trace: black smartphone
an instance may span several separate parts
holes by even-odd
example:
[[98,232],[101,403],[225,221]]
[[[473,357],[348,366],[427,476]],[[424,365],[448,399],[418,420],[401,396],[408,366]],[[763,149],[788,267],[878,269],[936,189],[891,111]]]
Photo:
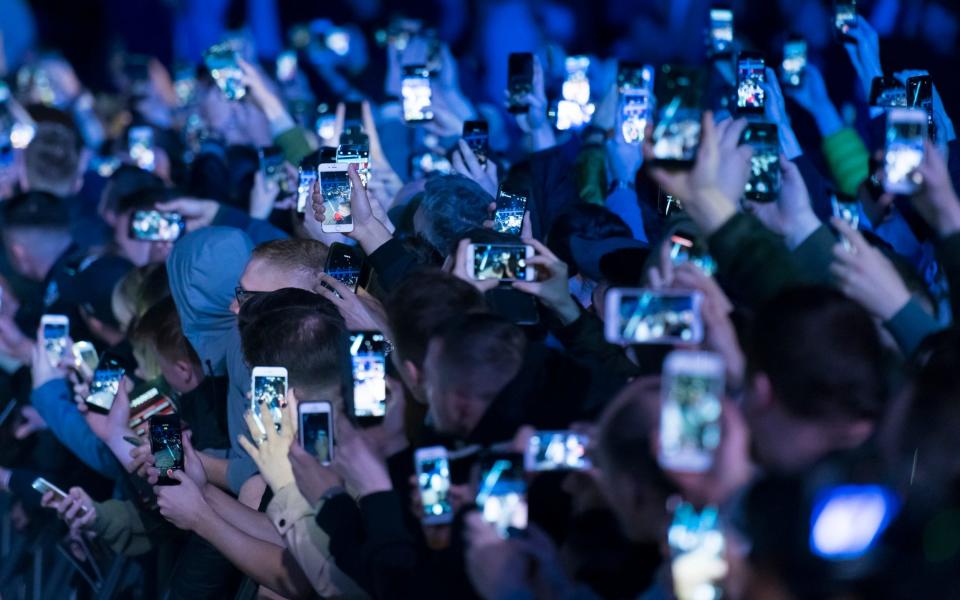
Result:
[[125,374],[125,370],[114,358],[104,357],[97,366],[90,385],[88,397],[84,401],[89,410],[102,414],[107,414],[111,410],[115,397],[119,390],[119,385]]
[[382,423],[386,412],[386,366],[388,343],[384,335],[378,331],[351,331],[349,335],[349,351],[351,364],[353,392],[352,399],[351,416],[357,424],[365,427]]
[[908,78],[906,83],[907,103],[908,107],[921,109],[927,112],[928,117],[927,134],[931,139],[935,139],[936,135],[936,127],[933,118],[933,84],[931,76],[927,75]]
[[507,190],[501,185],[498,191],[496,202],[497,207],[494,217],[494,230],[512,235],[517,235],[521,233],[528,196],[525,194]]
[[751,174],[744,193],[746,199],[758,202],[772,202],[776,200],[780,192],[781,184],[780,151],[778,129],[776,124],[755,122],[749,124],[743,132],[741,143],[750,145],[754,151],[751,160]]
[[784,53],[782,65],[782,78],[785,86],[795,87],[800,86],[803,80],[803,74],[807,65],[807,43],[805,39],[797,36],[790,36],[784,44]]
[[331,276],[356,292],[359,282],[363,264],[362,258],[354,247],[343,243],[335,242],[330,246],[324,271]]
[[761,84],[765,82],[765,61],[761,55],[753,53],[743,53],[738,57],[737,70],[737,108],[739,113],[762,113],[765,105],[765,92]]
[[344,126],[345,129],[353,127],[357,127],[362,129],[363,123],[362,103],[356,101],[344,102],[345,107]]
[[483,120],[471,120],[464,122],[462,138],[474,153],[482,166],[486,164],[489,151],[488,143],[489,139],[488,128],[488,123]]
[[617,82],[618,90],[622,93],[625,91],[647,89],[650,83],[651,71],[642,63],[622,61],[618,63]]
[[856,0],[834,0],[834,28],[835,34],[842,42],[851,39],[849,31],[856,27],[857,13]]
[[183,470],[184,466],[183,460],[182,433],[180,417],[174,413],[173,415],[157,415],[149,418],[150,443],[155,462],[155,466],[160,473],[158,485],[179,485],[176,480],[165,475],[170,470]]
[[652,135],[654,162],[658,166],[677,169],[690,168],[695,161],[700,142],[704,89],[706,79],[704,70],[667,64],[660,67],[655,78],[655,96],[657,100],[656,122]]
[[734,39],[733,12],[728,6],[713,6],[710,11],[709,54],[714,57],[727,55],[732,52]]
[[410,65],[404,67],[401,85],[401,93],[404,123],[421,123],[433,120],[434,116],[430,72],[425,65]]
[[334,432],[333,428],[334,416],[331,404],[325,401],[304,401],[298,404],[299,427],[298,431],[299,441],[304,450],[316,457],[321,464],[328,465],[332,461],[334,454]]
[[532,53],[510,53],[508,61],[508,111],[512,113],[522,113],[528,109],[523,97],[533,92],[533,82],[534,66]]
[[874,77],[871,86],[871,90],[869,102],[871,106],[886,108],[907,108],[907,90],[903,83],[894,77],[888,76]]
[[260,168],[266,179],[279,181],[285,177],[283,169],[283,165],[285,158],[283,151],[278,146],[259,147],[258,152]]

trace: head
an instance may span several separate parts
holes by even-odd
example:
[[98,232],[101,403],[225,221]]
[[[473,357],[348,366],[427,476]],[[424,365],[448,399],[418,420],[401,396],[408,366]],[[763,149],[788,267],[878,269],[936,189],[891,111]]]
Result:
[[140,210],[156,210],[156,205],[171,200],[171,194],[160,179],[152,174],[135,167],[125,166],[117,170],[111,177],[104,191],[99,208],[101,216],[113,230],[113,240],[118,252],[139,267],[164,262],[168,256],[172,247],[172,243],[137,240],[130,237],[130,222],[134,212]]
[[624,388],[602,414],[597,425],[593,450],[593,462],[597,470],[599,487],[618,520],[626,536],[632,541],[661,543],[665,538],[668,521],[666,506],[667,500],[676,490],[660,468],[655,457],[655,443],[654,434],[659,424],[659,386],[655,380],[638,379]]
[[423,366],[423,389],[437,431],[464,439],[474,429],[495,399],[521,369],[526,348],[526,338],[521,329],[498,316],[487,314],[472,314],[448,323],[442,330],[430,338]]
[[341,397],[340,386],[341,379],[340,370],[341,348],[346,327],[335,306],[323,297],[308,291],[292,288],[286,288],[257,296],[244,303],[240,313],[242,348],[246,363],[251,366],[281,366],[287,368],[289,385],[298,399],[329,399],[334,402]]
[[[320,281],[319,276],[323,271],[329,249],[324,243],[310,239],[281,239],[263,243],[255,248],[239,282],[239,287],[246,292],[269,292],[285,288],[295,288],[310,291],[319,289]],[[233,312],[239,315],[240,307],[239,300],[235,299],[231,306]]]
[[120,280],[114,289],[111,299],[111,305],[121,331],[128,331],[131,324],[137,319],[149,308],[158,302],[170,296],[169,280],[165,263],[160,263],[132,269]]
[[390,295],[385,303],[385,307],[395,350],[392,356],[405,384],[421,402],[425,401],[421,388],[421,374],[430,339],[450,321],[468,314],[489,312],[484,297],[470,284],[442,271],[430,269],[417,272],[405,279]]
[[446,175],[433,178],[427,182],[420,205],[414,217],[414,225],[417,233],[425,239],[444,257],[455,251],[457,241],[469,230],[482,227],[484,222],[490,218],[490,206],[495,200],[475,182],[463,176],[457,175]]
[[109,346],[119,345],[124,339],[126,330],[114,312],[112,299],[115,291],[134,266],[122,257],[108,255],[97,258],[89,258],[80,264],[74,276],[62,286],[61,293],[63,300],[78,307],[81,317],[95,338],[103,341]]
[[204,378],[204,373],[200,359],[184,335],[176,306],[172,298],[168,296],[147,310],[137,322],[131,337],[135,347],[152,362],[156,364],[165,381],[177,392],[183,394],[191,392],[201,384]]
[[46,192],[25,192],[6,201],[0,210],[2,221],[2,231],[5,248],[13,266],[21,275],[36,281],[42,281],[58,259],[72,243],[69,213],[64,200]]
[[885,405],[883,357],[880,340],[870,315],[857,304],[831,288],[807,287],[787,290],[760,308],[752,325],[752,334],[746,342],[748,386],[744,408],[758,462],[772,471],[792,471],[804,468],[833,451],[857,447],[871,435]]
[[38,122],[34,137],[24,151],[24,171],[22,185],[25,190],[46,192],[64,198],[69,197],[78,192],[82,184],[81,159],[81,145],[79,137],[74,129],[60,122]]

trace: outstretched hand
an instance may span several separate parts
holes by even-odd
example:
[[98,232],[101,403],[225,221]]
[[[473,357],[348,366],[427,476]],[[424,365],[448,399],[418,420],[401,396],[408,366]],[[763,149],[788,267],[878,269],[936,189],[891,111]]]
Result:
[[840,219],[834,218],[832,223],[847,241],[849,245],[849,249],[842,244],[836,244],[833,251],[834,261],[830,269],[841,291],[850,298],[859,303],[873,315],[885,322],[894,317],[910,300],[910,293],[891,261],[877,249],[869,244],[859,232]]

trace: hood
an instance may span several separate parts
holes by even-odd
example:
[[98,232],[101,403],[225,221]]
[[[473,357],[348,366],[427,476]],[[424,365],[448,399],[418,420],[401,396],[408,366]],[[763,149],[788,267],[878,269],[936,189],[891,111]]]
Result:
[[170,288],[179,313],[184,333],[206,367],[216,375],[226,374],[225,358],[231,338],[235,341],[235,336],[228,335],[237,327],[236,316],[229,309],[234,297],[236,287],[252,251],[253,243],[243,231],[227,227],[206,227],[185,236],[176,243],[167,261]]

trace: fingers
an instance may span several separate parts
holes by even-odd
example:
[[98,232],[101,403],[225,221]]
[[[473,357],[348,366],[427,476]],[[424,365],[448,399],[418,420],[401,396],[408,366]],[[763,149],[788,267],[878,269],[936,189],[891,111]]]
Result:
[[[247,410],[244,414],[244,419],[247,425],[250,434],[252,438],[257,439],[264,433],[263,427],[261,425],[262,421],[258,421],[251,410]],[[263,412],[268,412],[265,410],[261,410],[261,416]]]
[[332,288],[339,295],[341,300],[345,300],[348,296],[348,295],[353,296],[357,295],[347,286],[332,276],[327,273],[320,273],[320,279]]
[[841,219],[833,217],[830,222],[853,247],[855,251],[861,253],[866,252],[872,248],[860,233]]
[[475,153],[463,139],[458,140],[458,147],[467,167],[474,177],[478,177],[484,174],[483,166],[480,164]]
[[237,438],[239,444],[248,455],[253,459],[255,463],[259,463],[259,451],[257,447],[247,439],[247,437],[240,434]]

